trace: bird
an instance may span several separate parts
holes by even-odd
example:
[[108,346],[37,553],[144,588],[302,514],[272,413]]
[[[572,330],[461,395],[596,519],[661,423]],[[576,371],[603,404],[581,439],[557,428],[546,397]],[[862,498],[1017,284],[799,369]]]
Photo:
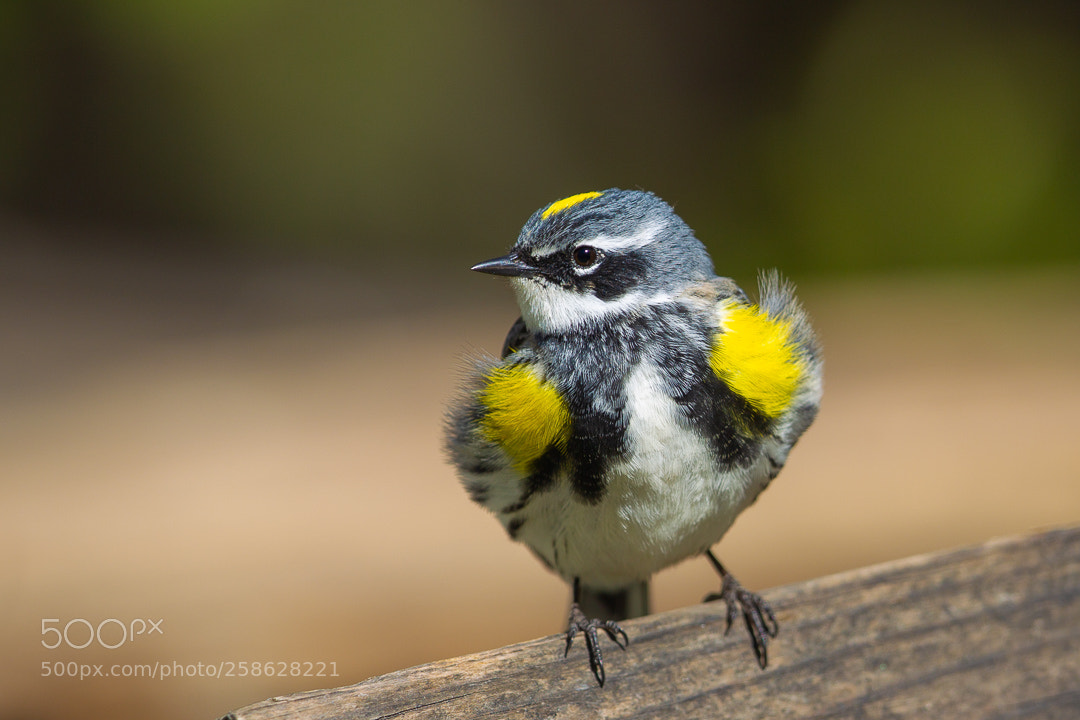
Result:
[[498,356],[472,357],[445,416],[445,450],[470,499],[493,513],[511,539],[521,543],[573,588],[563,656],[580,633],[584,637],[591,671],[601,688],[606,678],[600,632],[625,651],[630,639],[618,622],[649,613],[648,582],[654,573],[690,557],[705,556],[720,575],[721,589],[705,598],[726,602],[726,633],[741,613],[760,669],[767,668],[767,643],[779,631],[775,615],[765,599],[743,587],[710,549],[785,466],[789,452],[817,415],[823,391],[823,355],[819,341],[792,285],[775,270],[758,274],[758,296],[754,301],[730,278],[717,276],[708,249],[670,205],[651,192],[615,188],[572,195],[544,206],[530,216],[508,254],[472,266],[473,271],[508,278],[520,310]]

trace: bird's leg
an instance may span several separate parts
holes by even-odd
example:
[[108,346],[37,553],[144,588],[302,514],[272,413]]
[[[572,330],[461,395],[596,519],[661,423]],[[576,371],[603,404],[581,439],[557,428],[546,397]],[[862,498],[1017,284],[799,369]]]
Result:
[[706,602],[723,599],[727,606],[727,620],[725,634],[729,631],[734,620],[741,612],[752,642],[754,652],[759,665],[764,670],[767,665],[767,638],[776,638],[778,631],[778,625],[771,607],[761,596],[742,587],[732,574],[728,572],[710,551],[706,551],[706,555],[721,577],[722,587],[720,592],[710,594],[705,598]]
[[602,655],[599,643],[598,630],[604,630],[608,637],[624,651],[628,644],[628,637],[619,625],[611,620],[600,620],[596,618],[587,618],[580,608],[579,603],[581,595],[579,578],[575,578],[573,585],[573,600],[570,610],[568,628],[566,632],[566,644],[564,658],[568,653],[574,638],[580,632],[584,633],[589,659],[590,667],[600,686],[604,686],[605,674]]

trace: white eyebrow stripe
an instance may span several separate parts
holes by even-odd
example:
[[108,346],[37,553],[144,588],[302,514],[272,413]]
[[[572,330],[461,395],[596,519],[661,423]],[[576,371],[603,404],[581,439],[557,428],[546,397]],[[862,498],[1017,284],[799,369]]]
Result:
[[537,258],[550,256],[563,248],[563,245],[546,245],[533,248],[528,251],[530,255]]
[[[574,246],[589,245],[605,251],[624,251],[638,249],[647,245],[654,241],[663,229],[662,223],[655,222],[643,226],[635,233],[628,235],[609,235],[603,234],[582,240]],[[529,252],[532,256],[538,258],[547,257],[566,248],[564,244],[550,244],[532,248]]]
[[583,244],[591,245],[604,251],[623,250],[636,250],[653,242],[662,230],[662,225],[658,223],[649,223],[630,235],[611,236],[607,235],[599,235]]

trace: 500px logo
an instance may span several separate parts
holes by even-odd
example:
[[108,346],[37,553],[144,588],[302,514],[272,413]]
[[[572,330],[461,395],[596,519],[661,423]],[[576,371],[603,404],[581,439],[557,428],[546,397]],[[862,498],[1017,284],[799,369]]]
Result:
[[163,619],[153,620],[136,618],[127,623],[114,618],[107,618],[94,625],[84,618],[75,618],[68,621],[60,628],[60,619],[53,618],[41,620],[42,646],[50,650],[63,646],[73,649],[84,649],[96,641],[98,645],[106,649],[116,649],[140,636],[148,636],[156,633],[163,635],[162,625]]

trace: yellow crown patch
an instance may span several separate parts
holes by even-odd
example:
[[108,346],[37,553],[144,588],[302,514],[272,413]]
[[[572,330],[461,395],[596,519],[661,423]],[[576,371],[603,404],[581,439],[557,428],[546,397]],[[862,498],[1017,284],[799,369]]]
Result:
[[593,191],[574,195],[555,202],[548,206],[543,212],[541,217],[546,220],[551,216],[589,199],[601,196],[601,192]]

